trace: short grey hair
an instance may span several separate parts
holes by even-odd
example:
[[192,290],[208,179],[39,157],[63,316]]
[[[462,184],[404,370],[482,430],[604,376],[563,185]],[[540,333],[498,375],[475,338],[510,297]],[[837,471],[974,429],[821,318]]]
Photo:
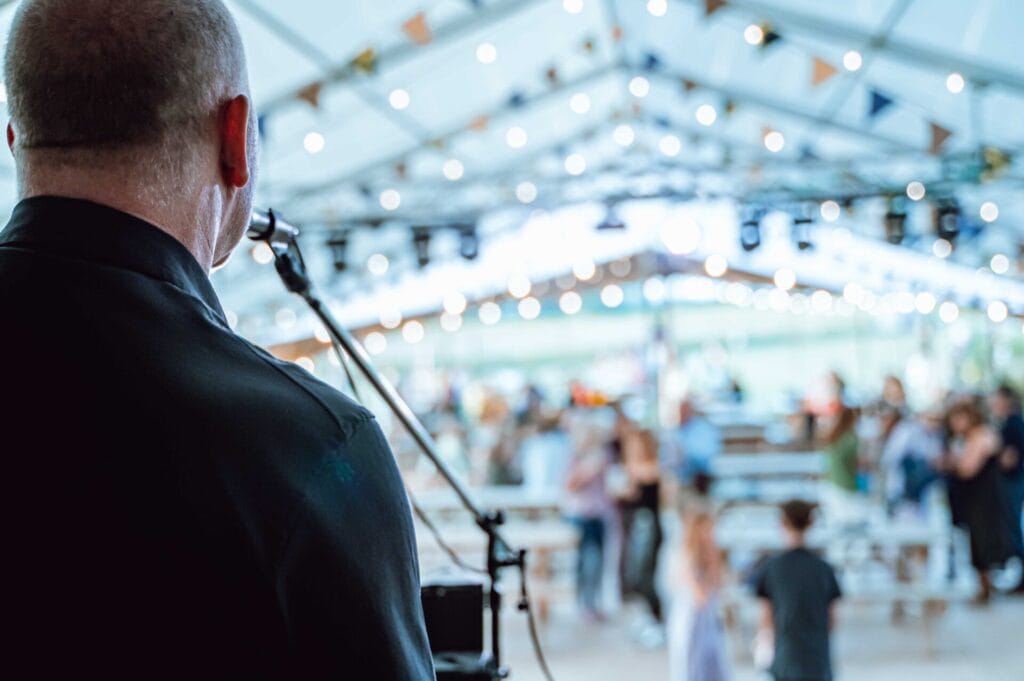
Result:
[[55,154],[93,158],[102,152],[144,147],[160,148],[161,153],[182,145],[188,130],[211,130],[217,107],[226,96],[247,93],[244,52],[234,21],[221,0],[23,0],[13,21],[5,53],[4,72],[11,118],[18,147],[27,150],[47,150]]

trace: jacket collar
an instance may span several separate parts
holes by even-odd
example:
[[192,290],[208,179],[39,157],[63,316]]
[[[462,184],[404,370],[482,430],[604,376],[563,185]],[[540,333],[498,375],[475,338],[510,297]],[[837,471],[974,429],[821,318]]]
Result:
[[191,253],[181,242],[163,230],[141,219],[107,206],[83,200],[48,196],[26,198],[17,204],[7,225],[0,234],[0,248],[14,246],[50,252],[133,271],[171,284],[198,298],[224,320],[224,313],[207,275]]

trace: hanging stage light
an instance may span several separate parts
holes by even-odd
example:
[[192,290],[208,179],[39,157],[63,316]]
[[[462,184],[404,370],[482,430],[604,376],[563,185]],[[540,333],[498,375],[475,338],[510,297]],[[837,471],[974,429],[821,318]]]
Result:
[[944,239],[951,242],[956,239],[960,232],[961,210],[955,198],[948,198],[937,201],[934,211],[934,224],[936,232],[939,238]]
[[625,229],[625,225],[623,221],[619,216],[613,204],[609,204],[604,217],[596,226],[597,231],[614,230],[621,230]]
[[887,211],[883,222],[886,240],[891,244],[898,245],[903,241],[906,234],[905,226],[907,215],[902,198],[894,196],[889,198]]
[[349,240],[347,232],[339,232],[330,237],[327,244],[331,251],[333,262],[333,267],[336,273],[340,273],[344,272],[348,269],[347,254]]
[[750,209],[746,217],[742,222],[740,228],[740,242],[743,249],[749,252],[754,250],[760,246],[761,242],[761,221],[765,213],[764,209]]
[[459,252],[461,257],[467,260],[475,260],[479,254],[479,236],[475,224],[461,224],[455,226],[459,234]]
[[418,264],[420,268],[426,267],[430,261],[430,250],[431,228],[423,226],[412,227],[412,239],[416,254]]
[[792,237],[799,250],[808,250],[812,248],[813,244],[811,240],[811,225],[813,224],[814,204],[804,204],[797,209],[793,215],[792,230]]

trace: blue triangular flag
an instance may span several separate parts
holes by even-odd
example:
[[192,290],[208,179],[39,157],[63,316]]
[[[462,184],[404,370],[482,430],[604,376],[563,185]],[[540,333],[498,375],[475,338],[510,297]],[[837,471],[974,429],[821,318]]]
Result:
[[671,127],[672,125],[671,121],[667,117],[661,116],[655,116],[654,121],[655,125],[661,128],[667,129]]
[[876,90],[871,90],[870,92],[871,98],[869,110],[869,118],[875,118],[880,113],[894,103],[894,100],[886,95]]
[[644,55],[644,69],[648,71],[652,71],[661,67],[661,60],[658,55],[652,52],[649,52]]
[[515,90],[510,96],[507,103],[508,108],[515,109],[522,107],[525,103],[526,99],[524,93]]
[[257,125],[258,135],[261,140],[265,138],[267,133],[267,119],[266,115],[259,115],[257,118]]

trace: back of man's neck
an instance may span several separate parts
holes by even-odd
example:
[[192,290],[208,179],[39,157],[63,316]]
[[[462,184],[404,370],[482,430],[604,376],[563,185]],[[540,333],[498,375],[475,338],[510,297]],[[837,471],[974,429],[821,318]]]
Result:
[[98,177],[82,178],[83,171],[60,171],[48,172],[43,176],[30,176],[22,179],[20,195],[22,199],[43,196],[54,196],[91,201],[134,216],[158,228],[174,237],[190,251],[206,272],[210,270],[214,255],[213,242],[202,237],[204,231],[196,224],[199,217],[195,212],[197,202],[184,199],[177,201],[139,187],[137,182],[125,181],[119,182],[117,178],[103,177],[103,173],[97,172]]

